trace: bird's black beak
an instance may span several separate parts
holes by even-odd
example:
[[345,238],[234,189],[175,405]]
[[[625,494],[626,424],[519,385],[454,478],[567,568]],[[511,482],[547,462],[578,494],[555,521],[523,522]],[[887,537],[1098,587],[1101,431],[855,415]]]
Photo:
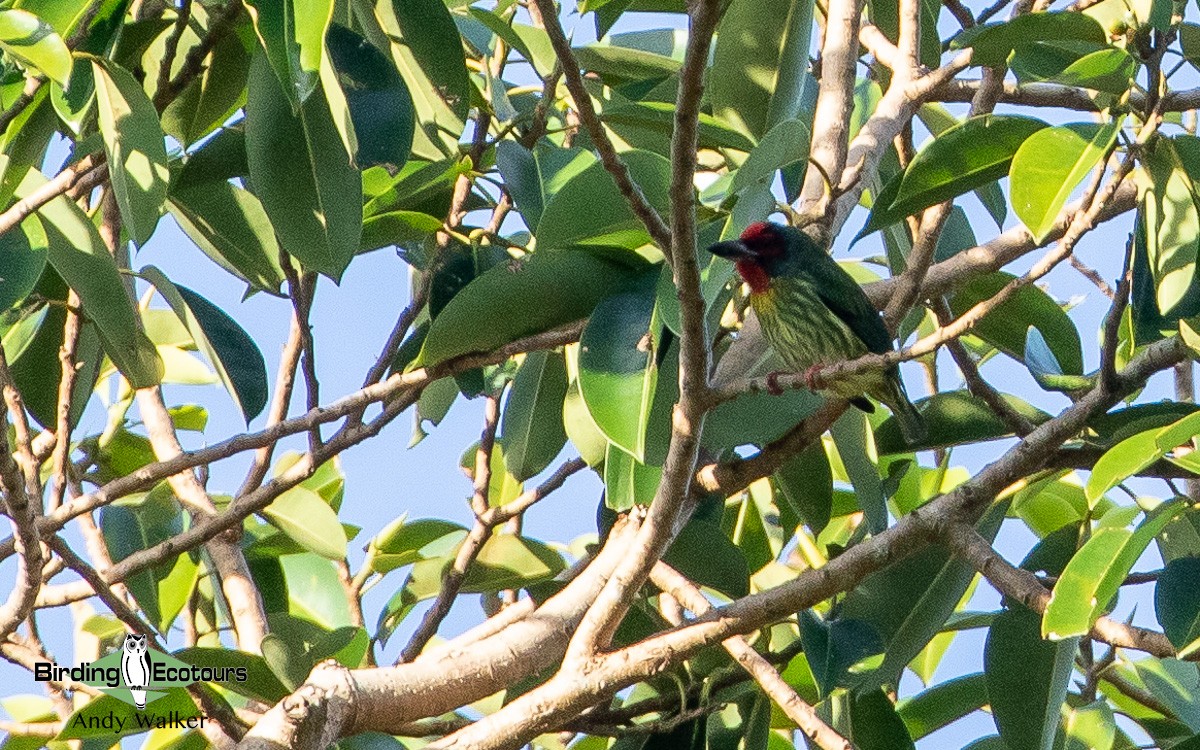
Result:
[[729,240],[714,244],[708,248],[708,252],[732,260],[737,260],[743,258],[754,258],[758,255],[741,240]]

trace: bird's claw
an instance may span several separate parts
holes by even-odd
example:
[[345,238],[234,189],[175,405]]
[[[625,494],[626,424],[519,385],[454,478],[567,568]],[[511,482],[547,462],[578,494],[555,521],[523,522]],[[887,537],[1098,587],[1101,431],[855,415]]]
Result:
[[775,396],[779,396],[783,394],[784,390],[777,380],[782,373],[778,371],[772,371],[766,377],[766,385],[768,393]]
[[822,365],[818,364],[810,367],[804,372],[804,379],[809,390],[816,391],[823,390],[823,380],[820,375]]

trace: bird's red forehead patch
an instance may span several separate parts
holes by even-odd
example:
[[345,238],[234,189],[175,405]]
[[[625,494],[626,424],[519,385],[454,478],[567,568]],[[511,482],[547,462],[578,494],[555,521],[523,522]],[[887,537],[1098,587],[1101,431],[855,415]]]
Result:
[[771,226],[768,222],[757,222],[748,226],[739,237],[742,241],[748,243],[769,243],[775,241],[774,232]]
[[735,262],[736,270],[742,278],[750,287],[752,293],[758,294],[767,292],[770,286],[770,277],[764,268],[752,259],[741,259]]

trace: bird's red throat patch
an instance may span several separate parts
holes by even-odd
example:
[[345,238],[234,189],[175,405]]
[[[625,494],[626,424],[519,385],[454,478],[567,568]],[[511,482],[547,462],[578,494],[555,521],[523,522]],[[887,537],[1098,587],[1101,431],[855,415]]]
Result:
[[739,259],[735,264],[736,270],[742,278],[750,287],[752,293],[759,294],[767,292],[770,285],[770,277],[764,268],[755,261],[750,259]]

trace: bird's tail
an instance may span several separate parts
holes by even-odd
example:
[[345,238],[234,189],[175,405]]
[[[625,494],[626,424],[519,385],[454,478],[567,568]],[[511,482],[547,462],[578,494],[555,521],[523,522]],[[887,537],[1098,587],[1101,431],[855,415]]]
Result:
[[919,443],[927,437],[927,427],[923,417],[908,397],[899,376],[888,378],[885,397],[880,399],[890,408],[896,419],[902,435],[907,444],[912,445]]

